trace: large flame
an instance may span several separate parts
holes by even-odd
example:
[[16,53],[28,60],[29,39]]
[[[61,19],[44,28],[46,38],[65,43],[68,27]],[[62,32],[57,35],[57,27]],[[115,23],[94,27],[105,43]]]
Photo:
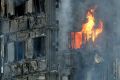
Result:
[[72,48],[78,49],[76,48],[81,48],[82,44],[87,42],[91,40],[92,40],[93,43],[99,35],[100,34],[102,33],[103,29],[103,22],[104,21],[100,20],[99,19],[98,26],[95,26],[95,21],[96,21],[94,16],[94,12],[95,10],[94,9],[90,9],[90,11],[89,9],[86,16],[87,20],[86,22],[82,24],[82,30],[79,32],[73,32],[71,33],[72,39]]

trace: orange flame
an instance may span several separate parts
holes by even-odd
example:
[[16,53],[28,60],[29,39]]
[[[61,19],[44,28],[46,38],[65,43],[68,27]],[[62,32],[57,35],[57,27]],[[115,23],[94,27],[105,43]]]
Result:
[[93,43],[99,35],[100,34],[102,33],[103,29],[103,24],[102,20],[99,20],[99,24],[98,24],[97,28],[93,28],[95,27],[95,21],[94,12],[95,10],[94,9],[90,9],[87,13],[87,17],[86,15],[87,20],[85,24],[84,22],[82,25],[82,30],[79,32],[72,32],[71,37],[72,35],[72,48],[78,49],[76,48],[81,48],[81,47],[84,41],[84,43],[85,43],[89,41],[90,40],[92,40]]

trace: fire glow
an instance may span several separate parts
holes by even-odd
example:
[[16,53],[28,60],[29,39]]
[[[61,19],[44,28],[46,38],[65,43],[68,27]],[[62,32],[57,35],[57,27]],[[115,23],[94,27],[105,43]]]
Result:
[[95,26],[95,23],[96,21],[94,15],[95,10],[93,9],[89,9],[86,15],[87,22],[86,20],[86,22],[82,24],[82,30],[79,32],[71,32],[72,40],[72,48],[78,49],[79,47],[80,49],[83,43],[85,44],[91,40],[92,42],[96,42],[95,41],[100,34],[102,33],[103,29],[103,21],[101,20],[100,19],[97,26]]

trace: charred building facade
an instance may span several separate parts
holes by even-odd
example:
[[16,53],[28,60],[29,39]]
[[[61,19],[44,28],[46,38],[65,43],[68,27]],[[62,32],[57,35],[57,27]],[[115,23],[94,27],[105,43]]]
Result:
[[58,36],[58,22],[56,19],[56,10],[59,6],[58,5],[58,0],[0,0],[0,28],[1,32],[0,39],[0,43],[1,47],[0,48],[1,52],[0,59],[1,73],[1,77],[0,80],[58,80],[59,78],[58,73],[57,52],[58,54],[58,44],[57,40]]

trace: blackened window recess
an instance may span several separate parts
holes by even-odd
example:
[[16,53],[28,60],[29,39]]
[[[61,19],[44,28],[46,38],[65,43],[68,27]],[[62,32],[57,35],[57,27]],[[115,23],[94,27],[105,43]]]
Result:
[[27,19],[27,29],[30,29],[30,19]]
[[56,8],[59,8],[59,0],[56,0]]
[[25,13],[25,3],[23,3],[19,5],[16,5],[15,10],[15,16],[23,16]]
[[45,36],[43,36],[41,37],[33,38],[33,46],[34,54],[33,58],[40,57],[44,57],[45,55]]
[[35,9],[35,13],[39,13],[44,12],[45,14],[45,0],[33,0],[34,5]]
[[24,59],[25,51],[25,41],[16,41],[15,44],[15,59],[16,61],[20,61],[20,60]]
[[6,46],[7,48],[7,44],[5,44],[4,47],[4,62],[7,62],[8,60],[7,50]]
[[5,10],[4,17],[7,17],[7,4],[5,2],[5,8],[4,6]]

